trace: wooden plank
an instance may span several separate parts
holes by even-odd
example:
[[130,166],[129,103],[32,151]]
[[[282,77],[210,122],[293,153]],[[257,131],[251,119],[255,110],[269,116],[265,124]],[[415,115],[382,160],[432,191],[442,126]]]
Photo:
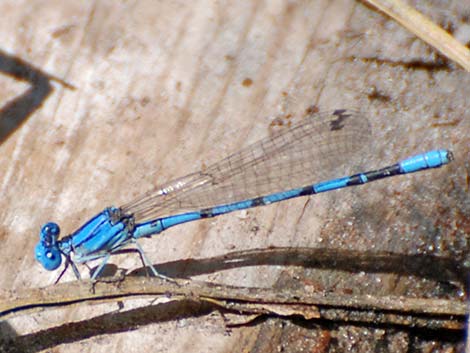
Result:
[[[268,266],[241,267],[223,271],[197,271],[198,261],[232,251],[277,246],[340,248],[345,251],[372,250],[409,254],[431,253],[452,258],[468,250],[468,188],[469,122],[465,117],[469,83],[468,74],[437,57],[431,49],[396,24],[359,3],[345,0],[284,2],[238,1],[221,2],[129,1],[62,2],[55,0],[22,2],[6,0],[0,4],[0,11],[7,20],[0,22],[2,42],[0,86],[0,116],[13,124],[0,142],[0,269],[0,288],[19,291],[51,284],[58,274],[45,272],[34,260],[33,251],[41,224],[50,219],[59,223],[65,236],[110,203],[119,205],[155,185],[199,169],[272,132],[279,123],[303,117],[307,109],[357,108],[367,111],[375,132],[376,143],[368,149],[373,168],[430,148],[452,148],[457,159],[450,167],[350,190],[334,192],[176,227],[142,244],[152,261],[170,274],[199,273],[198,279],[242,286],[310,285],[313,290],[349,291],[390,295],[442,293],[457,298],[462,286],[446,286],[444,279],[393,273],[356,272],[306,269],[298,267]],[[86,341],[57,337],[57,351],[63,351],[128,352],[137,347],[140,352],[237,351],[261,349],[264,344],[289,344],[274,340],[284,331],[267,323],[237,329],[228,334],[222,317],[211,316],[159,322],[112,335],[101,327]],[[3,330],[20,339],[35,332],[119,309],[118,305],[111,304],[53,311],[9,320]],[[454,1],[450,11],[430,8],[443,21],[453,22],[456,33],[465,39],[465,18],[457,15],[470,5],[469,1]],[[112,264],[131,269],[140,267],[137,256],[114,257]],[[124,311],[149,302],[125,302]],[[27,73],[21,77],[6,66],[21,67]],[[315,336],[305,340],[306,348],[317,342]],[[7,110],[14,103],[30,109]],[[54,78],[62,79],[75,88],[68,87]],[[69,272],[63,280],[74,280]],[[22,60],[9,65],[9,59]]]

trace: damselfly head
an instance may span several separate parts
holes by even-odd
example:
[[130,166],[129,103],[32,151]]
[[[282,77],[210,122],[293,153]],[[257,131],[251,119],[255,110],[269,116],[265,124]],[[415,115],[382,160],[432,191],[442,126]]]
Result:
[[44,225],[41,229],[40,234],[40,239],[39,243],[35,246],[35,256],[37,260],[42,264],[44,268],[50,271],[57,269],[61,264],[62,260],[62,256],[58,244],[58,237],[60,233],[60,227],[55,223],[49,222]]

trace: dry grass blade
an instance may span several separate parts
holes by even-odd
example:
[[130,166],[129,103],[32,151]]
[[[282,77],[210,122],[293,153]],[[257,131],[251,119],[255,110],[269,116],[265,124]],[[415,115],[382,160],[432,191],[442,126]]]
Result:
[[456,62],[466,70],[470,72],[470,51],[452,36],[421,13],[417,11],[400,0],[363,0],[372,5],[388,15],[407,29],[412,32],[424,41],[436,49],[448,58]]

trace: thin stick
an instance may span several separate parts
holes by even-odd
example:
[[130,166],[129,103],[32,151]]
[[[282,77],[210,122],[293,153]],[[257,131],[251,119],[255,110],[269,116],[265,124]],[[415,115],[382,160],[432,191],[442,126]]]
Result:
[[307,319],[320,318],[335,321],[383,323],[425,328],[459,330],[464,328],[465,320],[466,303],[454,300],[397,297],[389,296],[383,297],[347,295],[328,293],[314,293],[308,290],[277,290],[269,288],[247,288],[219,285],[202,282],[179,280],[175,284],[156,278],[146,278],[124,277],[122,278],[101,278],[97,282],[79,281],[61,284],[43,288],[25,290],[21,292],[6,292],[0,295],[0,318],[4,319],[27,313],[54,308],[81,305],[88,303],[100,303],[142,297],[157,298],[161,297],[170,298],[174,301],[194,301],[202,303],[209,303],[218,307],[240,315],[260,315],[301,316]]

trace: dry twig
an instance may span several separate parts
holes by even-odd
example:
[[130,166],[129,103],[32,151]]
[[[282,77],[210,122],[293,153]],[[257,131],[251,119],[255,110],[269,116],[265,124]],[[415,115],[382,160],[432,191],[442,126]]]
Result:
[[378,324],[383,323],[425,328],[459,330],[465,326],[466,303],[451,300],[393,297],[376,297],[368,295],[359,296],[330,293],[310,293],[303,290],[280,290],[271,289],[234,287],[201,282],[180,280],[176,283],[171,283],[155,278],[145,278],[129,276],[121,279],[104,279],[94,283],[87,281],[77,281],[21,292],[10,292],[0,296],[0,317],[5,318],[55,307],[78,305],[92,302],[97,303],[121,300],[128,298],[145,297],[153,298],[164,297],[173,302],[177,301],[186,302],[190,301],[212,306],[213,310],[223,311],[245,317],[237,322],[245,323],[261,315],[292,316],[299,316],[305,319],[323,319],[335,321],[361,322]]

